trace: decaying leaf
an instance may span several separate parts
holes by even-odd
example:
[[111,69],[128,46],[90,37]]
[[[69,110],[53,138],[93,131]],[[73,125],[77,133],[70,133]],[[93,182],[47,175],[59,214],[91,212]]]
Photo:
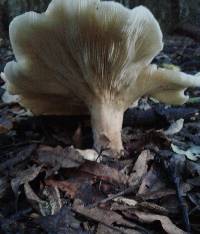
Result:
[[132,186],[139,186],[143,178],[147,172],[148,166],[148,161],[154,158],[153,157],[153,156],[149,150],[144,150],[139,156],[135,164],[131,174],[129,178],[129,184]]
[[161,206],[154,203],[148,202],[140,202],[142,203],[138,203],[137,206],[138,210],[140,210],[154,213],[162,215],[169,215],[169,212],[167,208]]
[[114,168],[112,168],[106,165],[97,163],[98,162],[90,162],[88,161],[80,167],[80,171],[87,173],[94,176],[97,179],[112,183],[116,183],[119,185],[123,184],[127,184],[128,180],[128,176],[127,176],[118,170]]
[[139,194],[143,194],[151,192],[160,190],[161,189],[165,188],[165,184],[164,183],[161,179],[158,173],[154,168],[153,165],[151,168],[144,177],[139,188],[138,193]]
[[[27,209],[18,211],[16,214],[10,216],[5,218],[1,215],[0,220],[0,232],[1,234],[6,233],[6,234],[9,233],[9,234],[14,233],[24,233],[25,228],[25,224],[24,226],[21,222],[18,221],[29,215],[32,209],[30,208]],[[27,233],[31,232],[30,231],[30,229],[29,229]]]
[[43,166],[43,165],[36,167],[34,164],[32,167],[23,171],[20,171],[17,176],[17,177],[12,179],[11,182],[11,186],[15,194],[19,193],[18,192],[19,186],[23,184],[27,183],[33,180],[37,177],[41,170]]
[[116,228],[114,229],[105,225],[101,224],[99,224],[97,229],[96,234],[114,234],[112,233],[117,234],[141,234],[144,232],[140,232],[132,229],[123,228],[123,227]]
[[[175,188],[181,212],[182,212],[182,219],[186,228],[189,233],[191,229],[189,218],[188,209],[188,208],[185,204],[183,191],[181,187],[181,185],[183,181],[183,176],[185,172],[186,166],[186,159],[179,154],[175,154],[169,151],[161,151],[159,161],[157,158],[157,162],[159,166],[160,164],[160,173],[164,175],[169,184],[170,184]],[[186,192],[187,190],[189,188],[186,188]],[[191,189],[190,187],[189,190]]]
[[46,180],[45,183],[48,186],[55,187],[66,193],[66,195],[72,199],[78,198],[81,199],[87,203],[89,202],[90,204],[92,201],[92,195],[93,197],[92,188],[92,182],[88,180],[83,178],[82,180],[76,180],[72,181],[68,180],[63,181],[51,180]]
[[200,187],[200,176],[190,179],[188,179],[187,182],[188,183],[192,185]]
[[46,188],[43,190],[43,194],[46,195],[46,200],[43,200],[38,197],[29,184],[30,183],[26,183],[24,186],[25,194],[27,199],[34,209],[38,211],[42,216],[53,215],[59,211],[62,206],[61,201],[60,195],[58,190],[56,187],[52,187]]
[[26,183],[24,184],[24,188],[25,194],[27,199],[34,209],[38,212],[43,216],[46,216],[51,214],[51,211],[49,209],[48,202],[43,200],[38,197],[32,189],[30,185],[28,184],[30,183]]
[[62,203],[60,195],[60,193],[57,187],[45,187],[42,192],[42,195],[45,196],[45,197],[48,202],[49,206],[51,209],[51,213],[52,215],[58,212],[62,207]]
[[168,197],[170,195],[175,195],[176,193],[176,191],[172,189],[167,189],[166,188],[153,192],[148,192],[140,194],[137,195],[137,197],[145,201],[148,200],[155,200],[160,199],[164,197]]
[[200,123],[199,121],[197,122],[190,122],[185,124],[184,127],[184,128],[181,135],[183,139],[184,142],[184,139],[188,139],[190,141],[194,144],[196,145],[200,145]]
[[81,157],[75,153],[75,149],[72,147],[67,148],[63,148],[60,146],[55,147],[55,148],[47,146],[42,146],[38,149],[37,153],[38,155],[38,159],[40,163],[43,163],[52,167],[58,168],[72,168],[79,167],[85,160]]
[[171,234],[186,234],[186,232],[185,232],[172,223],[172,222],[168,217],[160,215],[152,214],[153,213],[148,213],[137,211],[133,211],[134,215],[136,215],[140,222],[145,223],[151,223],[155,221],[160,221],[161,224],[163,228],[166,232],[166,233]]
[[11,120],[7,118],[1,117],[0,118],[0,134],[7,133],[8,132],[13,128],[13,124]]
[[179,119],[171,124],[169,128],[163,132],[167,135],[172,135],[177,133],[183,128],[184,120],[185,119],[180,118],[182,119]]
[[186,164],[186,169],[190,175],[195,176],[200,176],[200,163],[194,162],[195,161],[190,161],[188,160]]
[[45,183],[47,186],[56,187],[62,191],[66,192],[68,196],[72,199],[72,198],[76,198],[75,197],[78,192],[80,185],[80,184],[75,183],[71,183],[67,181],[63,181],[51,180],[46,180]]
[[5,169],[5,171],[9,169],[14,167],[17,164],[24,161],[25,160],[31,157],[32,155],[32,154],[36,148],[37,145],[35,144],[32,144],[28,145],[21,149],[16,155],[16,156],[9,159],[4,162],[3,161],[0,165],[0,171],[4,171]]
[[160,199],[160,203],[162,207],[166,208],[169,212],[170,214],[175,215],[179,214],[180,210],[180,203],[177,198],[177,196],[174,190],[174,194],[170,194],[170,192],[168,195],[164,196]]
[[114,224],[125,226],[131,228],[139,228],[139,226],[135,224],[134,223],[124,219],[123,216],[113,211],[99,208],[98,207],[90,208],[84,207],[81,201],[79,200],[75,200],[73,206],[73,210],[77,213],[82,215],[90,219],[98,222],[102,224],[105,224],[110,226]]
[[73,214],[71,210],[66,206],[64,206],[57,214],[49,216],[39,218],[37,221],[37,222],[42,228],[44,230],[48,233],[51,234],[56,234],[54,233],[61,234],[78,234],[76,233],[85,234],[83,233],[88,234],[85,232],[83,232],[82,227],[81,229],[80,222],[76,219],[75,219]]
[[41,146],[38,150],[37,152],[38,156],[37,160],[41,163],[43,163],[50,166],[58,169],[61,168],[75,168],[80,166],[81,165],[87,160],[95,161],[98,157],[98,156],[97,152],[91,149],[86,150],[82,150],[76,149],[72,147],[63,148],[60,146],[55,147],[55,148],[47,146]]
[[6,191],[9,186],[9,183],[7,178],[5,177],[0,177],[0,199],[4,196]]
[[173,144],[171,144],[172,149],[175,153],[179,154],[184,155],[189,159],[193,161],[195,161],[199,159],[200,157],[200,146],[194,145],[195,144],[190,145],[190,146],[187,150],[183,150],[181,149],[177,146]]

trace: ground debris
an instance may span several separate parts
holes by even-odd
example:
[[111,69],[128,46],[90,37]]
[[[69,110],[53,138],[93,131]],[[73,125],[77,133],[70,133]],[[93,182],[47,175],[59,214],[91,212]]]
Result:
[[11,120],[1,117],[0,120],[0,134],[9,132],[9,129],[10,131],[13,127],[13,124]]
[[2,198],[5,194],[6,191],[9,187],[9,183],[7,178],[5,177],[1,177],[0,180],[0,198]]
[[163,228],[166,232],[166,233],[171,234],[186,234],[186,232],[185,232],[174,225],[168,217],[160,215],[152,214],[153,213],[148,213],[137,211],[136,211],[131,214],[134,215],[138,218],[140,222],[149,223],[157,221],[161,221],[160,222]]
[[25,160],[31,157],[32,155],[32,154],[36,148],[36,145],[35,144],[31,144],[31,145],[26,146],[21,149],[16,155],[16,156],[6,160],[5,162],[0,163],[0,170],[1,172],[5,170],[12,169],[16,164],[21,163]]
[[92,202],[94,194],[93,193],[92,185],[92,181],[88,181],[81,179],[78,181],[79,180],[71,181],[62,181],[50,180],[46,180],[45,183],[46,185],[53,188],[57,188],[62,191],[66,193],[64,194],[71,199],[79,198],[83,200],[86,204],[90,202]]
[[185,158],[181,157],[181,155],[171,154],[165,153],[167,154],[160,154],[161,158],[157,159],[159,163],[160,169],[164,172],[166,177],[169,181],[174,187],[176,191],[177,197],[182,213],[183,221],[186,229],[190,234],[191,230],[191,226],[190,224],[189,217],[188,208],[184,198],[184,194],[182,189],[181,188],[181,182],[183,182],[183,176],[182,176],[185,171],[185,162],[186,164]]
[[144,232],[137,231],[132,229],[124,228],[115,229],[113,233],[113,229],[105,225],[101,224],[99,224],[97,230],[96,234],[114,234],[112,233],[119,234],[141,234]]
[[81,234],[85,234],[89,233],[85,231],[81,228],[80,222],[75,218],[73,213],[69,207],[65,206],[62,208],[61,208],[59,212],[53,215],[49,216],[41,217],[35,221],[41,226],[41,228],[44,230],[49,234],[56,234],[54,233],[63,234],[75,234],[79,233]]
[[81,168],[79,169],[83,172],[93,175],[96,179],[101,180],[120,185],[126,185],[128,182],[128,177],[124,174],[120,172],[120,171],[116,169],[103,164],[101,164],[94,162],[88,162],[84,164],[83,164]]
[[58,169],[56,170],[58,170],[61,168],[74,168],[78,167],[86,161],[84,159],[77,150],[72,147],[64,148],[63,148],[60,146],[55,147],[55,148],[47,146],[43,146],[43,144],[37,151],[37,153],[38,157],[36,158],[40,164],[41,163]]
[[151,154],[151,152],[147,150],[145,150],[139,155],[137,161],[136,161],[129,178],[129,185],[132,186],[137,186],[139,187],[143,178],[146,174],[148,169],[148,162],[153,159],[153,154]]
[[42,168],[42,165],[37,167],[35,165],[23,171],[20,171],[16,176],[16,177],[11,180],[11,185],[12,189],[15,194],[18,194],[19,186],[27,183],[33,180],[37,177],[40,172]]
[[137,229],[142,231],[143,230],[144,232],[144,229],[138,225],[129,221],[124,219],[121,215],[113,211],[100,208],[96,207],[92,208],[88,208],[84,207],[82,203],[78,200],[75,200],[73,206],[73,210],[77,213],[83,215],[83,216],[100,223],[105,225],[108,226],[114,230],[116,230],[118,229],[112,226],[113,224],[125,226],[129,228],[133,228],[137,230]]
[[52,215],[58,212],[62,206],[59,192],[57,188],[45,188],[43,191],[43,196],[45,191],[47,199],[45,200],[43,200],[38,197],[33,190],[29,184],[30,183],[26,183],[24,186],[24,188],[25,194],[27,199],[34,209],[38,211],[42,216]]
[[[161,233],[192,233],[196,234],[200,232],[199,220],[200,216],[200,160],[199,156],[200,134],[200,105],[199,100],[200,90],[196,88],[187,90],[192,98],[183,107],[174,107],[162,104],[151,98],[143,97],[139,102],[138,106],[127,110],[124,116],[122,138],[125,150],[123,157],[118,160],[110,159],[104,155],[103,151],[99,154],[93,149],[92,132],[88,116],[49,116],[31,117],[18,103],[0,103],[0,233],[48,233],[52,234],[59,233],[107,234],[114,233],[134,234]],[[163,67],[177,66],[184,71],[196,74],[200,69],[198,61],[200,44],[190,39],[181,37],[171,37],[166,40],[164,51],[158,55],[154,62]],[[0,97],[3,93],[3,82],[0,77]],[[195,61],[191,60],[191,51],[196,59]]]

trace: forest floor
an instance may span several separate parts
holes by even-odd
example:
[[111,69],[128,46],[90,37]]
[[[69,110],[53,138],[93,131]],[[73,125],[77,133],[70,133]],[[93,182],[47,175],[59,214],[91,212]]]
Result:
[[[171,234],[192,233],[200,233],[200,114],[199,116],[200,102],[198,98],[200,94],[200,89],[191,89],[187,91],[191,98],[188,103],[180,107],[172,107],[157,103],[152,99],[142,98],[137,108],[130,109],[125,113],[122,133],[122,137],[125,150],[125,156],[119,160],[112,160],[106,157],[103,150],[99,156],[92,148],[92,134],[88,116],[74,117],[29,117],[24,109],[14,102],[7,104],[2,101],[0,103],[0,233],[27,233],[31,234],[36,233],[64,234],[89,233],[104,234],[117,233],[167,233]],[[171,68],[173,63],[183,71],[194,74],[200,71],[200,44],[191,38],[180,36],[170,36],[165,41],[164,51],[153,61],[161,66]],[[8,40],[2,39],[0,43],[0,69],[2,72],[6,63],[14,58]],[[5,91],[0,86],[0,95]],[[95,161],[87,160],[96,157]],[[0,85],[4,82],[0,80]]]

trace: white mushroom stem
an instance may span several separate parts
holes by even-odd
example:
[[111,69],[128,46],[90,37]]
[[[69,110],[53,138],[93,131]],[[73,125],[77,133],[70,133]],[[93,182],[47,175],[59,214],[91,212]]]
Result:
[[93,104],[90,110],[91,114],[91,118],[93,130],[94,142],[94,146],[98,151],[106,148],[117,154],[121,152],[123,149],[121,137],[121,132],[123,119],[123,115],[124,111],[123,108],[119,108],[114,105],[112,104],[114,103],[96,103],[94,104]]

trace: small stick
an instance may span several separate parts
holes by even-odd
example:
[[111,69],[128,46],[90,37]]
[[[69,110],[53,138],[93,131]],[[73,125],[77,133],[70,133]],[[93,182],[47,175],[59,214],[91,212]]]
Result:
[[130,193],[134,193],[136,189],[136,187],[130,187],[120,192],[109,197],[102,200],[96,202],[87,206],[87,208],[93,208],[101,204],[104,204],[118,197],[130,194]]

